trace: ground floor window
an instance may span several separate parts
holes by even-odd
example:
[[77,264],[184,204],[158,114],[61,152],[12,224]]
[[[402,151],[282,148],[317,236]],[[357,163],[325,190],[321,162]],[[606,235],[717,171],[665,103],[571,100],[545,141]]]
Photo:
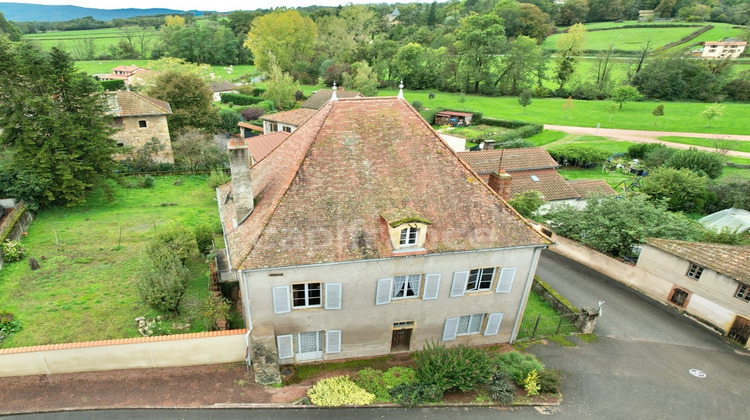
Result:
[[474,315],[463,316],[459,318],[457,330],[457,335],[479,334],[485,314],[476,314]]
[[276,336],[278,355],[278,359],[292,359],[299,361],[322,359],[324,353],[341,353],[341,330],[328,330],[326,331],[312,331]]
[[684,307],[687,303],[687,300],[689,296],[689,292],[678,288],[674,288],[671,295],[669,299],[670,302],[680,307]]

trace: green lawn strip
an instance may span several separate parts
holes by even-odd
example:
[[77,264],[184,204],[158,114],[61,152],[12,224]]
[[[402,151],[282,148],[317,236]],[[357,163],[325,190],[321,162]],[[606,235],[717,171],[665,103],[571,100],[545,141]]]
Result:
[[[737,168],[726,166],[719,180],[728,180],[733,179],[746,180],[750,181],[750,169],[742,168]],[[750,165],[750,159],[741,159],[746,162],[735,162],[743,164]],[[738,158],[732,158],[729,160],[741,160]]]
[[371,358],[356,359],[343,362],[334,362],[307,364],[300,364],[293,367],[294,371],[294,375],[285,382],[285,385],[290,385],[302,382],[309,379],[317,377],[327,372],[335,372],[343,370],[353,370],[358,371],[368,367],[373,369],[386,371],[389,367],[388,363],[391,359],[390,355]]
[[[610,115],[607,109],[611,102],[574,100],[572,109],[567,110],[562,106],[567,104],[567,100],[560,98],[534,98],[532,103],[527,107],[525,114],[516,97],[490,97],[475,95],[465,95],[425,90],[419,91],[404,91],[405,99],[410,102],[418,100],[427,108],[443,108],[455,110],[480,111],[487,117],[534,122],[545,124],[594,127],[598,124],[603,128],[609,128],[725,134],[747,134],[746,127],[750,127],[750,103],[725,103],[724,117],[714,120],[709,127],[705,120],[697,116],[709,104],[696,102],[629,102],[624,104],[623,108]],[[653,125],[654,119],[651,113],[659,104],[664,104],[665,114]],[[381,96],[397,96],[398,90],[383,89],[377,94]],[[434,99],[430,100],[428,94],[435,93]]]
[[[540,296],[533,291],[530,292],[524,315],[524,320],[535,319],[539,316],[543,318],[559,317],[561,314],[554,309]],[[575,326],[566,320],[563,320],[560,330],[563,332],[575,330]],[[544,327],[556,329],[557,323],[553,322],[554,326],[547,322],[539,325]],[[529,332],[525,333],[519,333],[518,338],[521,339],[531,336]],[[537,335],[543,334],[545,331],[538,330]]]
[[701,138],[670,136],[659,137],[659,140],[676,143],[699,146],[711,148],[717,148],[735,151],[750,152],[750,141],[732,140],[723,139]]
[[[3,341],[3,347],[12,347],[140,336],[134,325],[134,318],[139,316],[154,317],[156,313],[140,301],[135,286],[143,248],[156,230],[172,221],[191,227],[203,223],[218,224],[214,194],[205,184],[206,176],[155,177],[155,186],[151,189],[116,189],[116,203],[107,203],[100,194],[94,194],[85,205],[71,208],[56,208],[39,213],[28,229],[28,236],[21,241],[27,247],[27,259],[7,265],[0,272],[0,307],[12,313],[23,326],[22,330]],[[208,289],[205,260],[197,256],[188,264],[194,274],[186,296],[202,300]],[[41,269],[30,271],[28,260],[31,255],[41,263]],[[181,185],[174,185],[178,178],[183,180]],[[193,325],[193,331],[204,327]]]
[[543,132],[528,138],[526,140],[531,142],[537,147],[541,147],[561,140],[567,137],[569,135],[563,132],[551,130],[544,130]]
[[[587,31],[584,46],[585,50],[605,51],[609,49],[610,45],[614,45],[614,50],[627,51],[639,51],[645,46],[648,41],[651,41],[652,50],[660,48],[670,43],[678,40],[700,29],[700,27],[680,26],[674,26],[670,27],[642,28],[625,27],[614,29],[599,31]],[[557,50],[556,41],[564,34],[555,34],[545,39],[542,45],[546,50]]]

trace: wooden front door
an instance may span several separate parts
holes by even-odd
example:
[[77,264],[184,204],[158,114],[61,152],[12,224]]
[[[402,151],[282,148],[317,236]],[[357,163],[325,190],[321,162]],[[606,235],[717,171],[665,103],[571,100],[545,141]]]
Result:
[[410,350],[410,344],[412,329],[399,329],[393,330],[392,339],[391,352],[408,351]]
[[728,337],[738,342],[743,346],[747,344],[750,337],[750,320],[737,316],[729,332]]

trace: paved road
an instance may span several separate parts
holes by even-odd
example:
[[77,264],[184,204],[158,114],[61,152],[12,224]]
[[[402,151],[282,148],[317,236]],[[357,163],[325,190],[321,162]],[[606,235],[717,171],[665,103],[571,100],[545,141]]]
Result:
[[[701,138],[738,141],[750,141],[750,135],[709,134],[705,133],[668,132],[658,131],[613,129],[570,126],[564,126],[545,124],[545,129],[560,131],[572,134],[596,135],[622,141],[653,143],[664,143],[670,147],[686,149],[692,147],[709,151],[715,151],[715,148],[688,145],[679,143],[665,142],[658,137],[671,136]],[[750,153],[737,151],[728,151],[726,155],[739,157],[750,158]]]
[[[529,349],[550,367],[563,370],[565,400],[554,415],[564,419],[600,416],[610,418],[715,419],[750,419],[750,406],[746,402],[750,372],[750,355],[728,344],[717,334],[676,313],[672,309],[643,297],[607,277],[549,251],[544,251],[537,275],[577,306],[596,306],[598,300],[604,300],[603,313],[595,330],[598,340],[592,344],[581,343],[575,348],[562,348],[557,345],[537,345]],[[690,369],[699,369],[707,375],[704,379],[689,374]]]

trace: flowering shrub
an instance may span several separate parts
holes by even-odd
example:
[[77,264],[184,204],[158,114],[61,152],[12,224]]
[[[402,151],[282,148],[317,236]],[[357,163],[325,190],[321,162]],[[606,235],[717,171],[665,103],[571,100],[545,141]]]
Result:
[[320,380],[307,392],[308,396],[313,404],[320,406],[331,407],[336,407],[346,405],[367,405],[373,402],[375,396],[356,384],[347,376],[338,376]]
[[533,396],[538,395],[539,391],[541,387],[538,383],[539,376],[536,370],[531,370],[523,381],[523,385],[526,391],[528,396]]
[[2,254],[4,262],[12,262],[21,260],[24,256],[26,251],[25,247],[18,241],[13,241],[7,240],[0,244],[0,253]]

